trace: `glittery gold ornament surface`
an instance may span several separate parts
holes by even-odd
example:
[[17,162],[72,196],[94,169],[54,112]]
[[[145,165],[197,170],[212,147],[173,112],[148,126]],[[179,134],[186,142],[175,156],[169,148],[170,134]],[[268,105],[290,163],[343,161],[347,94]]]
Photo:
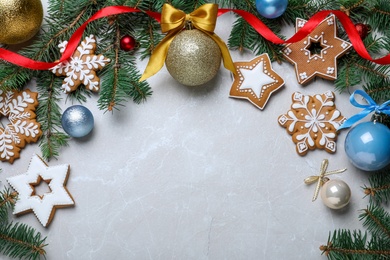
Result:
[[39,30],[42,22],[43,16],[43,11],[42,4],[40,0],[0,0],[0,43],[7,44],[16,44],[24,42],[28,40],[34,36]]
[[194,29],[192,30],[185,30],[181,32],[175,37],[170,45],[165,63],[168,70],[172,77],[184,85],[189,86],[199,86],[211,80],[218,72],[221,62],[221,53],[220,49],[214,40],[199,30]]

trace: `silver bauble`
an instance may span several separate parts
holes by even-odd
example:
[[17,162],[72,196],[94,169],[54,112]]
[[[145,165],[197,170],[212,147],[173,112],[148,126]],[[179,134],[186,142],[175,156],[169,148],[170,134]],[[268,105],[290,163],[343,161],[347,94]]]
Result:
[[218,72],[221,62],[221,52],[219,47],[214,40],[204,33],[196,29],[184,30],[175,36],[169,47],[165,63],[168,70],[172,77],[182,84],[188,86],[196,86],[204,84],[212,79]]

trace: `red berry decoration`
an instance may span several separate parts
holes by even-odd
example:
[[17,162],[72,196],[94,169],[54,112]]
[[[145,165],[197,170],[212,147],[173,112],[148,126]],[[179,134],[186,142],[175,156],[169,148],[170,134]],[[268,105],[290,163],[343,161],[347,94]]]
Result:
[[370,26],[366,24],[361,23],[357,23],[356,25],[355,23],[355,27],[358,32],[358,33],[361,38],[361,39],[365,39],[370,31]]
[[124,51],[130,51],[134,49],[136,45],[136,41],[135,40],[132,36],[128,35],[125,35],[121,38],[120,43],[120,48]]

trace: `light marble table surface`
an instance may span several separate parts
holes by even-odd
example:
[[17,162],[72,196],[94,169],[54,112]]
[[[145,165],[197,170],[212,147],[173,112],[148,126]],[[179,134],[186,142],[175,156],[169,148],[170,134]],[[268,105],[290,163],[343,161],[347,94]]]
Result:
[[[305,86],[298,85],[292,64],[286,62],[281,65],[273,62],[273,68],[285,79],[286,85],[272,96],[264,110],[259,110],[247,101],[229,98],[229,92],[232,82],[231,74],[222,67],[216,77],[207,85],[200,87],[185,87],[176,82],[164,68],[149,80],[154,93],[145,103],[138,105],[131,102],[113,114],[97,110],[97,95],[93,95],[85,105],[94,113],[95,126],[91,135],[82,139],[71,139],[68,147],[62,149],[58,160],[51,160],[48,166],[69,163],[71,170],[67,186],[75,201],[75,207],[57,210],[53,221],[48,228],[43,228],[32,213],[11,219],[31,225],[47,237],[47,259],[217,259],[325,259],[318,247],[326,243],[330,232],[336,229],[363,229],[358,219],[359,210],[366,208],[368,201],[360,187],[368,183],[368,174],[358,170],[350,164],[344,151],[345,130],[339,135],[337,152],[333,155],[321,150],[310,151],[305,157],[298,156],[290,136],[278,125],[277,117],[290,109],[292,93],[296,91],[309,95],[320,94],[334,89],[332,82],[318,79]],[[352,191],[352,198],[348,207],[338,211],[327,208],[320,200],[311,201],[315,187],[304,185],[303,178],[318,174],[321,161],[329,158],[329,170],[347,167],[347,172],[334,176],[348,183]],[[26,172],[32,153],[41,154],[37,144],[31,144],[21,151],[21,157],[12,164],[1,163],[0,190],[5,186],[5,178]],[[349,104],[349,93],[336,93],[336,106],[347,118],[358,111]],[[227,42],[234,16],[227,14],[218,19],[216,33]],[[234,61],[248,61],[255,57],[249,52],[230,51]],[[64,93],[62,108],[67,108],[72,104],[66,101]],[[146,61],[139,61],[140,71],[146,67]],[[287,36],[291,36],[293,30],[286,30]]]

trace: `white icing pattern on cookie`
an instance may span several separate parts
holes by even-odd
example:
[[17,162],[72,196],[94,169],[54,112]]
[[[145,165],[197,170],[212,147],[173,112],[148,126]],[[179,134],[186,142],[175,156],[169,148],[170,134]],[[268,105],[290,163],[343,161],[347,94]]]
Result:
[[[27,172],[23,174],[8,178],[7,181],[18,194],[18,199],[16,202],[13,213],[18,215],[33,211],[40,222],[46,228],[50,223],[54,215],[56,208],[68,207],[74,205],[74,200],[68,191],[65,186],[68,178],[69,170],[69,165],[66,164],[49,167],[40,157],[34,154],[30,162]],[[35,192],[34,185],[40,183],[41,180],[47,182],[51,192],[46,193],[42,196],[36,195]]]
[[[95,55],[96,43],[95,36],[91,35],[85,38],[77,48],[77,49],[71,58],[67,61],[61,63],[51,69],[52,72],[58,76],[66,76],[63,82],[62,87],[65,93],[69,93],[75,91],[81,83],[89,90],[97,92],[100,88],[100,80],[97,76],[95,71],[102,69],[106,64],[110,62],[110,59],[106,58],[102,55]],[[64,41],[58,45],[62,54],[65,50],[68,42]]]

